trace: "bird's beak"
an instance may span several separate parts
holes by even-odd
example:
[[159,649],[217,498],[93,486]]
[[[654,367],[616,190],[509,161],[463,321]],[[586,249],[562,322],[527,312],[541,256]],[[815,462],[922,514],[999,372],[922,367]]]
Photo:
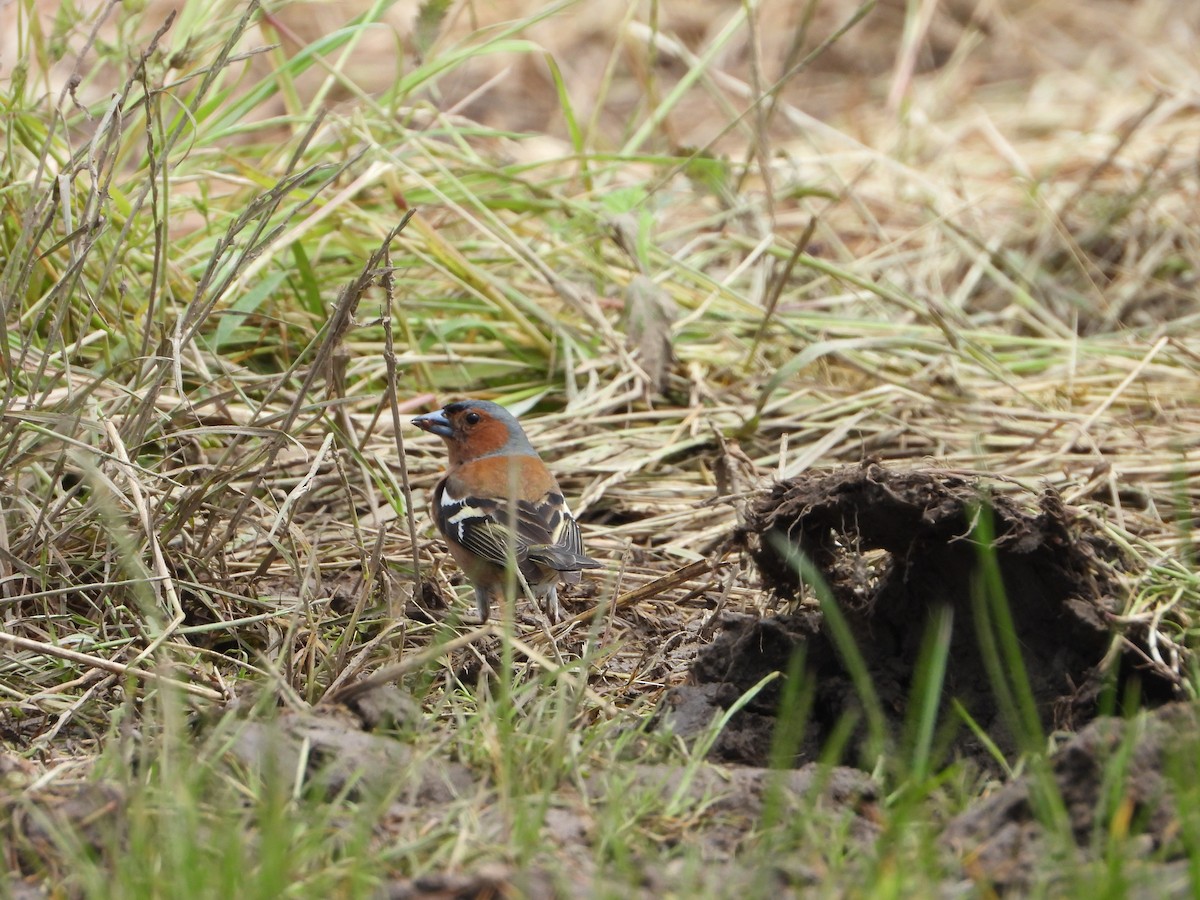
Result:
[[450,422],[441,410],[433,413],[428,413],[412,419],[412,424],[423,430],[447,439],[453,436],[453,430]]

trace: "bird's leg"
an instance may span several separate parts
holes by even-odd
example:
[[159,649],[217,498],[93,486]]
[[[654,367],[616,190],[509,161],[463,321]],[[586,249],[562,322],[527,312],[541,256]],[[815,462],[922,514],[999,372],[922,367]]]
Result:
[[562,612],[557,595],[557,585],[552,585],[546,595],[546,611],[551,623],[556,625],[562,620]]
[[488,591],[476,585],[475,592],[478,613],[482,622],[486,623],[489,618],[491,597]]

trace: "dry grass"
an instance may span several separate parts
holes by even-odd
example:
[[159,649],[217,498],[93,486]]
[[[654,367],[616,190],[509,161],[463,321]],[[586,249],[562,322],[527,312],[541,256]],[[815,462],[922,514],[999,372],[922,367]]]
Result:
[[[1130,553],[1128,616],[1154,623],[1165,663],[1186,670],[1200,595],[1191,522],[1200,503],[1200,343],[1195,339],[1200,228],[1198,14],[1182,3],[933,5],[814,3],[811,22],[784,3],[742,4],[664,4],[660,20],[613,3],[593,22],[576,6],[513,31],[529,44],[500,48],[510,9],[462,4],[431,45],[403,30],[411,9],[388,13],[402,27],[402,90],[350,66],[366,51],[327,37],[317,66],[303,59],[286,8],[249,20],[237,53],[279,39],[279,47],[209,70],[243,10],[224,6],[209,24],[187,6],[142,77],[113,44],[92,53],[78,97],[93,106],[90,120],[59,93],[64,67],[31,65],[22,88],[5,48],[6,135],[0,150],[0,293],[5,309],[0,445],[5,484],[1,522],[0,738],[37,761],[43,779],[90,760],[148,689],[174,682],[203,710],[256,686],[294,709],[455,633],[441,621],[459,578],[430,530],[423,502],[443,463],[439,445],[405,425],[409,413],[456,396],[487,396],[518,408],[572,498],[591,554],[610,565],[560,628],[525,623],[505,646],[532,671],[589,659],[579,723],[643,708],[680,679],[721,612],[769,609],[741,560],[697,572],[737,523],[738,500],[761,479],[873,458],[971,471],[1036,490],[1053,486]],[[865,18],[810,63],[796,64],[865,8]],[[125,120],[102,118],[109,89],[123,92]],[[641,339],[630,339],[632,307],[651,310]],[[773,104],[746,105],[791,69]],[[172,90],[153,93],[148,127],[142,88],[163,80]],[[138,30],[142,47],[160,20],[151,8]],[[461,52],[464,61],[438,79],[434,65]],[[87,38],[82,25],[62,40],[76,50]]]

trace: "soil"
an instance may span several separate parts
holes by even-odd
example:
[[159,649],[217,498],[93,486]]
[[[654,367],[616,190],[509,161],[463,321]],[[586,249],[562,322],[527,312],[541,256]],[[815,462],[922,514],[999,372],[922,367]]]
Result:
[[[1004,890],[1023,889],[1039,876],[1052,880],[1055,869],[1079,860],[1081,853],[1097,835],[1106,835],[1113,823],[1135,823],[1144,855],[1154,860],[1145,873],[1155,886],[1153,896],[1192,896],[1175,797],[1163,773],[1170,767],[1187,767],[1180,774],[1185,782],[1195,783],[1200,723],[1195,705],[1175,702],[1137,720],[1099,718],[1067,742],[1050,758],[1047,773],[1037,771],[1021,776],[953,819],[941,834],[940,844],[962,862],[964,873],[971,881]],[[1075,838],[1075,847],[1057,847],[1035,813],[1045,794],[1040,789],[1047,775],[1053,783]]]
[[[864,706],[836,634],[820,603],[805,602],[806,584],[825,582],[825,612],[839,611],[876,693],[890,751],[903,750],[905,719],[917,680],[924,640],[942,610],[949,646],[939,719],[938,766],[957,760],[1000,775],[996,752],[1009,759],[1021,749],[1013,715],[994,687],[998,680],[1010,692],[1020,679],[1000,658],[999,679],[990,671],[981,633],[1011,626],[1044,742],[1047,734],[1077,731],[1049,759],[1045,769],[1014,780],[950,821],[939,844],[961,864],[964,891],[981,884],[1004,891],[1049,883],[1066,856],[1087,857],[1114,817],[1138,827],[1147,860],[1144,873],[1130,873],[1130,885],[1156,885],[1168,895],[1184,896],[1190,883],[1165,766],[1196,760],[1200,731],[1195,705],[1174,702],[1180,682],[1165,666],[1152,664],[1144,631],[1117,625],[1122,602],[1115,573],[1122,564],[1120,552],[1050,490],[1036,497],[945,471],[896,472],[871,464],[777,483],[753,505],[736,539],[753,557],[765,585],[793,606],[775,617],[725,616],[722,634],[696,659],[690,683],[670,691],[659,718],[662,725],[697,740],[751,692],[749,701],[731,716],[708,753],[714,761],[759,767],[774,760],[806,767],[828,750],[843,722],[856,722],[840,756],[849,763],[872,767]],[[1075,842],[1069,847],[1052,846],[1037,812],[1041,776],[1053,779]],[[1130,720],[1097,714],[1132,696],[1149,713]],[[988,605],[984,579],[990,567],[1004,603]],[[800,673],[799,690],[789,691],[789,665]],[[799,554],[812,565],[804,580],[797,576]],[[964,727],[967,715],[986,737]],[[801,721],[788,742],[778,736]]]
[[[633,766],[565,789],[545,815],[556,853],[576,859],[567,893],[585,892],[596,872],[587,850],[594,825],[589,811],[607,792],[650,793],[705,805],[704,822],[693,822],[688,840],[701,840],[716,892],[741,884],[762,886],[763,873],[740,870],[737,850],[770,808],[785,816],[816,813],[842,821],[848,845],[870,846],[886,814],[869,771],[877,762],[863,703],[830,613],[839,613],[876,695],[887,759],[906,758],[905,723],[931,623],[941,621],[948,648],[933,771],[956,761],[999,777],[998,754],[1010,760],[1021,751],[1021,731],[997,693],[980,634],[1008,627],[998,604],[987,604],[984,577],[991,567],[1022,662],[1041,741],[1059,740],[1057,751],[949,820],[936,841],[948,861],[946,895],[1050,889],[1067,866],[1099,858],[1112,827],[1136,828],[1143,854],[1127,874],[1131,895],[1188,896],[1190,875],[1173,785],[1194,783],[1200,744],[1200,717],[1194,705],[1174,701],[1179,683],[1165,667],[1153,665],[1145,633],[1119,625],[1121,553],[1051,491],[1036,496],[946,471],[901,472],[869,464],[775,484],[745,509],[734,542],[755,562],[764,585],[791,606],[771,618],[731,613],[680,634],[694,656],[688,683],[669,690],[660,709],[658,724],[692,740],[713,740],[708,757],[728,767]],[[448,805],[489,789],[463,765],[417,758],[396,734],[420,726],[420,706],[396,686],[379,684],[353,694],[353,702],[282,713],[274,723],[246,722],[229,749],[245,766],[293,773],[304,760],[310,779],[333,795],[393,792],[398,772],[407,788],[394,797],[390,816],[436,822]],[[393,882],[384,896],[561,896],[561,875],[546,869],[495,866]],[[117,788],[102,781],[34,792],[26,799],[39,818],[0,807],[12,819],[13,859],[38,852],[47,839],[38,821],[88,821],[124,803]],[[768,875],[783,891],[823,883],[822,862],[799,853]],[[1060,798],[1067,845],[1043,826],[1047,798]],[[1097,713],[1132,695],[1144,712],[1129,720]],[[646,885],[654,895],[669,890],[670,872],[646,872]],[[20,759],[0,755],[0,774],[22,776]],[[1002,662],[999,680],[1010,692],[1020,679]],[[505,824],[483,813],[479,827],[501,833]],[[797,577],[797,553],[812,564],[805,579]],[[826,585],[821,603],[807,596],[818,581]],[[711,625],[721,629],[712,644],[703,643]],[[1184,765],[1183,780],[1163,773]],[[714,740],[715,720],[728,719]]]
[[[815,814],[840,818],[850,844],[867,847],[877,838],[884,812],[870,770],[880,758],[906,759],[905,724],[931,624],[940,622],[947,651],[933,771],[956,761],[996,780],[999,787],[947,822],[936,842],[948,861],[947,894],[1051,888],[1066,866],[1097,858],[1115,821],[1137,829],[1144,855],[1127,884],[1182,897],[1191,883],[1168,768],[1200,759],[1200,713],[1176,698],[1179,682],[1165,666],[1154,666],[1145,633],[1121,623],[1120,553],[1083,515],[1065,506],[1052,490],[1038,495],[946,471],[895,471],[872,463],[774,484],[746,508],[733,542],[753,560],[765,586],[790,606],[771,618],[726,612],[711,644],[693,629],[683,641],[694,647],[689,682],[667,691],[657,723],[693,740],[712,740],[709,758],[727,767],[631,766],[618,778],[594,776],[558,797],[546,817],[556,852],[578,858],[569,892],[585,891],[595,873],[586,852],[595,802],[613,790],[703,801],[708,814],[688,839],[701,841],[716,887],[761,881],[762,874],[738,870],[737,847],[760,823],[769,802],[778,815]],[[416,763],[403,743],[379,733],[420,722],[416,704],[397,688],[384,684],[355,695],[353,704],[282,716],[273,728],[249,722],[232,749],[248,765],[294,770],[305,747],[312,776],[336,791],[388,789],[398,768],[407,771],[410,790],[396,800],[395,815],[437,817],[440,807],[487,787],[459,765]],[[387,896],[559,895],[564,887],[552,872],[501,867],[449,872],[389,884]],[[866,708],[831,616],[837,612],[876,694],[884,746],[871,744]],[[1031,726],[1038,751],[1051,739],[1061,744],[1051,757],[1003,784],[1000,758],[1015,759]],[[821,862],[798,856],[771,876],[783,890],[822,883]],[[998,668],[989,666],[986,635],[1008,629],[1020,650],[1022,677],[997,648]],[[1045,797],[1059,797],[1069,827],[1066,847],[1043,826]],[[1023,677],[1037,722],[1023,731],[1002,691],[1016,691]],[[1098,714],[1132,696],[1144,712],[1129,720]],[[650,890],[669,887],[670,873],[645,873]],[[797,554],[809,561],[804,580],[797,576]],[[808,596],[819,581],[825,585],[820,603]],[[504,830],[484,813],[480,828]],[[728,719],[714,740],[714,722]]]
[[[942,759],[965,758],[984,768],[996,768],[996,750],[1008,758],[1021,749],[1021,739],[1042,740],[1016,709],[1024,679],[1042,733],[1078,729],[1096,716],[1106,698],[1116,705],[1133,691],[1143,707],[1173,699],[1178,681],[1165,667],[1151,667],[1143,633],[1114,627],[1123,602],[1114,573],[1122,564],[1119,551],[1050,491],[1027,497],[1006,484],[990,486],[961,475],[939,471],[898,472],[872,463],[775,484],[751,509],[737,539],[753,557],[765,586],[794,606],[777,617],[727,616],[720,637],[702,652],[692,670],[692,683],[673,690],[665,717],[680,733],[695,734],[772,672],[786,673],[796,654],[802,654],[803,674],[795,703],[812,704],[805,729],[789,752],[790,765],[816,760],[848,716],[858,721],[842,758],[869,767],[875,763],[866,738],[867,713],[836,632],[819,605],[804,602],[805,584],[797,575],[797,560],[803,557],[815,571],[805,581],[825,584],[827,603],[841,613],[875,691],[889,741],[901,740],[928,633],[941,621],[950,644],[940,711]],[[766,685],[731,720],[713,747],[712,758],[725,762],[766,765],[789,680],[783,676]],[[1006,632],[1020,649],[1023,673],[1011,671],[1003,645]]]

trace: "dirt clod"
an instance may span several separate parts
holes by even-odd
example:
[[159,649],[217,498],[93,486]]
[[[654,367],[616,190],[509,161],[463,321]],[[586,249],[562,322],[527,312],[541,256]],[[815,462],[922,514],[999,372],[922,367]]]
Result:
[[[945,722],[955,700],[1000,752],[1010,756],[1020,746],[1011,715],[997,698],[995,665],[990,670],[981,634],[989,628],[1008,690],[1017,692],[1020,681],[1002,647],[1008,617],[1042,729],[1078,729],[1096,714],[1098,697],[1116,674],[1119,697],[1132,677],[1139,680],[1142,703],[1170,699],[1176,685],[1169,673],[1137,667],[1132,659],[1112,672],[1104,662],[1115,637],[1114,615],[1121,607],[1121,589],[1114,574],[1120,554],[1050,490],[1034,498],[1006,486],[1003,494],[964,476],[940,471],[895,472],[873,463],[825,474],[813,474],[776,484],[753,507],[740,537],[757,565],[766,586],[785,599],[800,599],[804,590],[795,565],[799,554],[812,563],[847,623],[893,737],[901,734],[926,636],[939,620],[947,624],[949,648],[940,713]],[[705,726],[704,703],[714,716],[773,671],[786,672],[794,653],[803,652],[808,723],[792,753],[795,766],[812,761],[847,714],[863,718],[863,703],[829,624],[815,607],[800,603],[788,614],[761,620],[745,617],[727,621],[720,637],[703,653],[691,672],[697,687],[679,689],[669,702],[688,713],[675,726],[686,733]],[[765,764],[786,678],[768,684],[730,723],[712,751],[722,761]],[[948,755],[971,757],[987,767],[995,763],[987,742],[962,726],[938,748]],[[987,599],[989,569],[993,577],[993,603]],[[1132,647],[1139,643],[1139,634],[1124,634]],[[862,743],[851,739],[849,756]]]
[[472,790],[475,783],[466,768],[456,763],[441,761],[421,761],[405,744],[391,738],[362,732],[359,722],[347,713],[341,714],[307,712],[282,714],[276,724],[251,721],[242,724],[230,752],[245,765],[274,773],[296,773],[304,762],[305,777],[324,786],[331,797],[349,789],[356,795],[363,791],[375,794],[394,793],[397,801],[410,804],[427,805],[448,802]]
[[[1079,861],[1103,851],[1104,838],[1114,827],[1138,829],[1144,856],[1152,856],[1160,867],[1187,856],[1180,839],[1179,817],[1167,770],[1175,769],[1175,778],[1194,784],[1200,735],[1200,722],[1195,705],[1176,703],[1134,719],[1099,718],[1064,745],[1050,758],[1049,775],[1067,818]],[[1024,774],[952,820],[941,836],[941,843],[956,856],[970,880],[1000,889],[1022,889],[1038,878],[1053,875],[1048,866],[1061,866],[1062,842],[1052,840],[1037,813],[1039,798],[1047,793],[1035,774]],[[1186,878],[1181,892],[1164,893],[1159,896],[1188,896]]]
[[542,870],[518,872],[499,864],[482,865],[475,872],[439,872],[412,879],[399,880],[385,887],[381,895],[389,900],[466,900],[470,898],[494,898],[521,896],[537,900],[559,896],[554,887],[552,878]]
[[9,877],[0,879],[0,897],[46,896],[40,892],[35,893],[16,877],[22,873],[41,870],[48,862],[56,878],[64,873],[57,871],[55,849],[63,833],[72,832],[89,852],[99,852],[110,840],[112,823],[122,821],[126,803],[126,791],[119,785],[107,780],[52,782],[48,785],[34,786],[31,782],[32,767],[22,758],[0,751],[0,862],[6,867]]
[[409,694],[394,684],[381,684],[372,686],[353,697],[348,704],[361,722],[364,729],[368,731],[374,731],[415,727],[421,720],[422,711],[419,703]]
[[[622,773],[615,785],[609,776],[597,776],[587,780],[587,793],[598,798],[615,789],[630,797],[652,796],[669,805],[677,804],[704,811],[702,820],[694,823],[688,839],[698,841],[715,872],[723,872],[736,881],[738,850],[755,828],[762,825],[764,814],[787,822],[803,815],[815,823],[820,818],[841,834],[850,846],[867,847],[880,835],[879,788],[863,771],[846,767],[813,764],[785,772],[757,767],[722,768],[704,765],[695,768],[663,765],[637,765]],[[665,888],[654,896],[671,893]]]

